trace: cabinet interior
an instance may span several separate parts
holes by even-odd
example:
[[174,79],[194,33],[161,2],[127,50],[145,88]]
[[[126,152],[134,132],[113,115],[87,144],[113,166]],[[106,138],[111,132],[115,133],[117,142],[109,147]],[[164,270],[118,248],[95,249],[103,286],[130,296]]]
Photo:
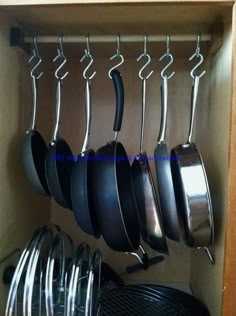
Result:
[[[20,159],[21,141],[29,122],[31,102],[31,93],[29,67],[27,63],[28,55],[20,49],[9,47],[9,27],[18,25],[22,27],[27,34],[65,34],[114,34],[118,32],[122,34],[162,34],[211,32],[213,25],[223,26],[222,45],[218,47],[219,34],[211,44],[202,43],[201,47],[205,58],[204,68],[208,72],[201,80],[199,97],[196,115],[194,139],[199,148],[204,160],[211,190],[215,222],[216,241],[215,246],[216,265],[212,266],[203,251],[190,250],[182,243],[168,242],[170,255],[162,262],[145,271],[123,276],[126,282],[148,282],[190,285],[194,294],[206,303],[214,316],[221,315],[221,297],[223,286],[224,248],[227,213],[228,183],[228,154],[230,111],[232,37],[231,39],[232,17],[232,8],[228,5],[219,5],[156,4],[136,5],[94,5],[1,7],[0,36],[1,45],[0,54],[1,120],[0,129],[1,149],[0,171],[2,180],[0,187],[1,209],[0,238],[1,248],[0,255],[4,256],[15,248],[23,246],[35,227],[51,221],[58,224],[73,237],[77,244],[85,240],[94,248],[98,248],[102,251],[104,259],[120,274],[124,273],[126,266],[134,263],[133,258],[110,250],[101,239],[96,240],[83,233],[76,224],[72,213],[58,206],[50,199],[39,196],[32,191],[24,176]],[[169,104],[167,138],[169,149],[178,144],[186,141],[189,123],[191,83],[190,70],[192,65],[187,59],[195,50],[195,43],[171,43],[171,51],[174,56],[173,70],[177,73],[169,82]],[[64,47],[68,62],[66,66],[70,73],[63,86],[63,98],[61,124],[61,135],[70,145],[75,155],[79,154],[82,146],[85,124],[83,66],[79,61],[85,45],[73,44]],[[97,74],[92,82],[92,126],[90,144],[95,150],[113,137],[114,94],[111,80],[106,76],[111,63],[108,58],[115,52],[115,44],[91,44],[91,51],[95,59],[94,66]],[[136,59],[143,49],[143,44],[121,44],[121,50],[125,57],[125,63],[121,69],[125,90],[125,108],[122,129],[119,138],[131,156],[138,152],[139,144],[141,104],[141,83],[138,77],[138,71],[141,66]],[[148,48],[153,60],[151,67],[156,72],[147,82],[147,106],[145,126],[145,147],[148,154],[153,155],[159,129],[160,115],[160,75],[161,63],[157,60],[165,52],[165,43],[149,43]],[[44,75],[39,84],[39,104],[37,120],[37,127],[49,143],[54,121],[54,105],[55,81],[51,59],[56,52],[56,45],[38,45],[44,59],[43,67]],[[0,309],[2,314],[5,306],[7,287],[0,283]],[[0,266],[0,272],[8,264],[16,261],[12,258]],[[157,253],[148,248],[149,255],[153,257]],[[155,179],[154,165],[151,161],[152,172]],[[216,42],[218,50],[213,49]]]

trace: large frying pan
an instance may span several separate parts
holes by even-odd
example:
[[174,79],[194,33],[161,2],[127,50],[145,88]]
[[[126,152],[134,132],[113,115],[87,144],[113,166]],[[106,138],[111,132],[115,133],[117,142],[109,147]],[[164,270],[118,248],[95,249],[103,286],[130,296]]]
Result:
[[48,184],[51,193],[57,203],[66,208],[72,209],[71,196],[71,172],[74,162],[73,155],[68,144],[59,135],[60,116],[61,110],[61,93],[62,81],[60,78],[57,80],[56,99],[56,122],[52,140],[50,144],[48,152],[46,156],[46,172]]
[[36,122],[37,100],[37,80],[41,77],[42,73],[41,72],[38,76],[35,72],[36,68],[41,64],[42,60],[38,53],[36,44],[36,40],[34,37],[35,46],[32,57],[31,56],[30,61],[37,57],[38,61],[31,71],[33,103],[31,123],[30,122],[30,127],[26,132],[23,142],[22,151],[22,160],[25,173],[30,183],[34,190],[44,195],[50,195],[50,194],[46,178],[45,165],[45,157],[48,150],[47,145],[42,136],[36,129]]
[[160,203],[163,218],[164,226],[164,230],[167,237],[173,240],[178,241],[180,236],[179,235],[179,224],[177,214],[177,210],[173,182],[172,178],[171,169],[168,150],[165,138],[166,134],[167,118],[167,108],[168,86],[168,79],[166,75],[163,78],[163,84],[161,87],[161,121],[159,134],[158,138],[158,142],[154,152],[156,172]]
[[96,204],[97,219],[103,236],[105,241],[113,250],[125,252],[136,250],[139,246],[140,236],[135,199],[133,190],[130,166],[126,152],[122,144],[117,141],[117,135],[121,128],[123,114],[124,98],[124,91],[122,79],[118,70],[113,70],[111,74],[115,89],[116,95],[116,115],[113,129],[115,133],[115,140],[108,143],[104,146],[98,149],[96,153],[96,174],[94,178],[94,193]]
[[140,226],[142,235],[144,241],[148,243],[150,247],[156,250],[161,252],[168,253],[168,249],[165,236],[164,234],[162,218],[153,182],[152,175],[150,170],[148,158],[146,153],[143,149],[144,127],[145,116],[146,100],[146,86],[147,78],[145,77],[141,77],[142,81],[142,107],[141,126],[140,149],[134,160],[131,168],[136,198],[139,217]]
[[199,86],[200,76],[194,76],[193,81],[191,97],[191,108],[190,125],[188,139],[185,144],[179,145],[172,149],[171,154],[171,165],[177,204],[179,214],[182,221],[184,232],[184,238],[187,245],[191,247],[202,248],[206,250],[209,257],[212,262],[215,261],[207,247],[212,246],[214,239],[214,231],[213,214],[210,194],[207,177],[201,156],[195,144],[190,140],[192,139],[193,125]]
[[72,208],[77,222],[83,231],[91,235],[96,237],[100,237],[100,231],[97,220],[96,216],[95,207],[96,206],[93,198],[92,185],[94,178],[94,166],[95,154],[94,150],[88,148],[91,122],[91,80],[86,77],[85,99],[86,103],[86,130],[84,142],[81,153],[78,158],[72,170],[71,182],[71,186]]

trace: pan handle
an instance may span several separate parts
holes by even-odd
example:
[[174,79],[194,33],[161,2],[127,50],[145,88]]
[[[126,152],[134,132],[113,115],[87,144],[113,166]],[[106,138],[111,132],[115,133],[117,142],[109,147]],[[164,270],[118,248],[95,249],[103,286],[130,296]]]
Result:
[[[144,268],[142,264],[138,263],[132,266],[128,266],[126,269],[126,272],[129,274],[136,272]],[[160,263],[161,262],[165,259],[165,257],[161,255],[160,255],[149,259],[149,266]]]
[[29,128],[27,132],[31,131],[29,130],[34,130],[36,127],[36,119],[37,103],[37,94],[38,96],[37,89],[37,78],[34,76],[32,76],[32,92],[33,102],[32,113],[31,120]]
[[190,121],[189,132],[188,137],[187,144],[190,144],[191,142],[193,132],[193,128],[195,113],[197,101],[197,99],[199,87],[200,76],[195,76],[193,79],[192,89],[191,94],[191,104]]
[[163,78],[163,82],[161,86],[161,120],[159,133],[158,138],[158,143],[164,142],[165,141],[167,122],[167,118],[168,100],[168,78],[166,74]]
[[115,140],[117,136],[117,132],[119,132],[121,128],[123,116],[124,104],[124,88],[122,79],[119,71],[115,69],[111,72],[111,76],[113,81],[115,91],[116,99],[116,110],[114,123],[113,127],[113,131],[116,132],[115,135]]
[[88,149],[90,132],[91,122],[91,80],[88,78],[86,78],[85,94],[86,110],[86,131],[84,141],[82,148],[82,154],[86,152]]
[[147,270],[149,266],[149,259],[148,255],[144,249],[140,244],[139,246],[139,250],[140,248],[142,255],[142,259],[141,257],[138,253],[134,252],[126,252],[127,255],[129,255],[133,256],[138,259],[138,260],[143,267],[144,270]]
[[59,136],[60,117],[61,111],[61,92],[62,82],[59,78],[59,80],[57,80],[56,97],[56,121],[54,130],[53,135],[51,142],[51,144],[53,144],[58,140]]

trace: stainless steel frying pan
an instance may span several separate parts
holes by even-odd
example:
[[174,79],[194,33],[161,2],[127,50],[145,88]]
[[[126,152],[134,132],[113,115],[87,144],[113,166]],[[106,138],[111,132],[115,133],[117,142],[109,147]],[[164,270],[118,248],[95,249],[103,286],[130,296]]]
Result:
[[178,212],[183,225],[184,238],[187,245],[198,249],[203,247],[206,251],[212,263],[214,262],[214,258],[208,248],[213,245],[214,239],[214,230],[213,215],[211,199],[206,172],[204,166],[200,153],[195,145],[192,141],[192,137],[194,118],[196,106],[199,87],[199,83],[201,75],[193,75],[193,81],[191,99],[191,108],[190,125],[187,143],[179,145],[172,149],[171,154],[171,165],[175,190]]

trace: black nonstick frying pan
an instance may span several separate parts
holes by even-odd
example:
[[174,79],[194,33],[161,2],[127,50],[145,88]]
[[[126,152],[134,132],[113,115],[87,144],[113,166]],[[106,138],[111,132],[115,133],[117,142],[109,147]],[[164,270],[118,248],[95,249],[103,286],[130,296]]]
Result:
[[[84,77],[86,82],[85,91],[86,117],[86,130],[85,137],[81,153],[78,158],[72,170],[71,182],[71,186],[72,208],[77,222],[83,231],[91,235],[96,237],[100,237],[100,230],[99,228],[95,210],[96,205],[93,197],[92,184],[94,180],[94,169],[95,151],[88,148],[91,122],[91,80],[94,75],[88,76],[86,74],[88,66],[84,73]],[[89,66],[93,61],[92,56],[88,53],[87,53],[90,60]]]
[[118,70],[112,70],[111,75],[115,87],[116,99],[116,114],[113,129],[115,133],[115,139],[97,150],[96,155],[96,174],[94,178],[94,195],[96,203],[96,209],[98,222],[105,241],[113,250],[125,252],[136,250],[139,246],[140,236],[135,199],[132,182],[130,166],[126,151],[121,143],[117,141],[117,135],[121,128],[123,114],[124,100],[124,91],[122,79]]
[[72,208],[71,197],[71,172],[74,162],[73,155],[68,144],[59,136],[59,131],[61,108],[61,91],[63,79],[67,76],[68,72],[60,76],[59,72],[66,62],[66,59],[63,52],[62,47],[62,40],[60,36],[60,41],[61,47],[54,61],[59,58],[62,59],[62,64],[58,68],[55,73],[57,79],[56,98],[56,122],[52,140],[50,144],[48,152],[46,156],[46,172],[49,189],[56,202],[62,206],[70,209]]
[[172,178],[169,154],[165,138],[166,132],[167,114],[168,80],[167,74],[163,78],[163,83],[161,87],[161,121],[159,134],[158,138],[158,142],[154,152],[157,182],[159,194],[160,204],[163,218],[164,226],[164,230],[167,237],[173,240],[178,241],[180,237],[179,230],[179,223],[177,214],[177,210],[175,196],[174,187]]
[[[199,87],[199,82],[201,77],[205,72],[200,75],[194,75],[193,70],[192,70],[191,75],[193,79],[191,98],[191,109],[189,133],[187,143],[179,145],[172,149],[171,154],[171,164],[178,210],[181,221],[183,225],[183,230],[185,242],[188,246],[198,248],[204,248],[206,251],[211,262],[214,263],[214,258],[209,249],[213,245],[214,239],[214,227],[213,214],[210,193],[207,177],[203,162],[200,154],[196,146],[192,141],[193,124]],[[199,53],[195,53],[191,58],[195,57],[199,57],[200,61],[197,66],[201,64],[203,60],[203,56]]]
[[152,72],[147,76],[142,74],[143,69],[149,64],[151,60],[149,55],[146,53],[141,55],[142,56],[147,58],[147,62],[141,70],[140,69],[139,75],[142,81],[142,105],[141,126],[140,149],[133,162],[131,169],[134,186],[140,225],[142,236],[144,241],[152,248],[156,250],[161,252],[168,253],[168,249],[165,236],[164,234],[162,218],[158,201],[156,194],[148,159],[146,152],[143,150],[144,128],[145,117],[146,99],[146,87],[147,79],[151,76]]
[[36,74],[36,70],[42,61],[38,51],[37,44],[37,40],[34,36],[34,46],[33,53],[29,61],[37,60],[36,64],[31,71],[32,85],[33,106],[30,127],[26,132],[23,142],[22,151],[22,160],[25,173],[30,183],[34,190],[44,195],[50,195],[50,194],[46,178],[45,163],[45,157],[48,150],[47,145],[42,136],[36,129],[36,122],[37,100],[37,83],[39,79],[44,73]]

